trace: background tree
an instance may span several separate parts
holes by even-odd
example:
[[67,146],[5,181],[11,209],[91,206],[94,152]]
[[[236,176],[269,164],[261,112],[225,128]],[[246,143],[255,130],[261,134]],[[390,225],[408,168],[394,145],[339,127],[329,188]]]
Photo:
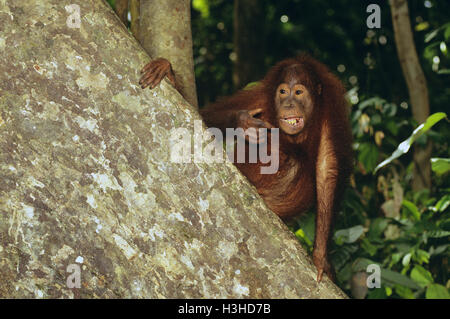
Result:
[[128,10],[129,0],[115,0],[114,8],[116,13],[122,22],[127,26],[128,26]]
[[130,0],[129,9],[131,17],[130,25],[130,29],[134,37],[140,41],[139,34],[140,34],[139,30],[140,24],[140,0]]
[[183,95],[190,104],[197,107],[198,105],[196,87],[195,82],[193,57],[190,9],[191,4],[189,0],[173,0],[161,1],[141,0],[140,7],[140,42],[149,55],[154,58],[163,57],[167,59],[171,62],[176,78],[182,89]]
[[[390,0],[390,5],[397,51],[402,69],[407,85],[414,119],[419,123],[424,123],[427,118],[430,114],[429,100],[427,83],[419,61],[414,43],[409,14],[408,5],[406,0]],[[425,148],[415,147],[414,156],[413,189],[419,190],[431,187],[431,165],[430,161],[432,148],[430,141],[428,141]]]
[[234,61],[233,76],[234,89],[240,89],[251,82],[260,80],[264,75],[264,69],[265,45],[266,41],[265,26],[264,20],[266,15],[265,12],[266,5],[260,0],[234,0],[234,14],[233,18],[234,22],[233,26],[234,38],[234,51],[231,56]]

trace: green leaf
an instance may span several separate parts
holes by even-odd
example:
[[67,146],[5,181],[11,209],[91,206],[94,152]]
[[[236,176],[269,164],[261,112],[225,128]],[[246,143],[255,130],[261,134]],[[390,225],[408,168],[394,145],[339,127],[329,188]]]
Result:
[[438,230],[427,231],[427,237],[430,238],[440,238],[450,236],[450,231]]
[[376,253],[378,249],[374,244],[373,246],[367,238],[364,238],[362,241],[361,246],[370,256],[374,256]]
[[450,158],[431,158],[431,163],[432,171],[436,173],[438,175],[442,175],[450,171]]
[[380,238],[388,225],[389,221],[388,219],[382,218],[376,218],[371,222],[367,236],[372,240]]
[[440,48],[441,52],[445,55],[447,55],[448,50],[447,49],[446,43],[443,41],[441,41],[440,44]]
[[[415,30],[421,32],[419,31],[423,31],[429,28],[429,23],[426,21],[419,23],[415,26]],[[437,31],[439,30],[434,30]]]
[[433,57],[437,54],[439,45],[439,42],[435,42],[426,46],[423,52],[424,57],[428,60],[431,61],[432,61]]
[[450,195],[445,195],[439,200],[435,206],[435,209],[437,209],[437,211],[441,212],[445,211],[450,204]]
[[375,173],[381,168],[390,163],[402,155],[407,153],[414,142],[421,136],[425,133],[433,126],[442,119],[447,117],[445,113],[441,112],[437,112],[429,116],[426,121],[417,127],[413,132],[410,137],[399,144],[397,148],[392,154],[392,155],[382,162],[375,168],[374,173]]
[[[338,282],[341,283],[345,283],[349,281],[352,275],[351,266],[351,264],[350,263],[346,263],[339,271],[337,271],[336,277]],[[334,265],[335,269],[339,269],[338,268],[334,262],[333,263],[333,267]]]
[[409,288],[398,285],[396,285],[395,288],[395,292],[401,297],[405,299],[415,299],[415,297],[413,291]]
[[303,230],[301,228],[299,229],[295,232],[295,234],[297,237],[305,242],[307,246],[312,247],[312,243],[309,239],[305,234]]
[[358,258],[353,262],[352,267],[352,272],[354,273],[364,271],[364,273],[367,269],[367,266],[371,264],[377,264],[376,262],[366,258]]
[[360,103],[359,102],[358,109],[361,110],[361,111],[365,109],[366,107],[374,105],[374,106],[379,105],[386,103],[386,100],[382,99],[378,97],[372,97]]
[[444,244],[446,245],[441,245],[435,248],[432,246],[430,249],[430,255],[433,256],[438,255],[446,251],[449,246],[450,246],[449,244]]
[[371,118],[370,122],[371,122],[372,125],[377,125],[381,123],[382,121],[382,119],[380,115],[378,114],[374,114]]
[[370,172],[371,171],[375,168],[378,158],[379,151],[376,145],[371,143],[362,143],[360,146],[360,151],[358,155],[358,161],[362,164],[366,170]]
[[335,236],[335,240],[338,242],[348,243],[352,243],[359,239],[360,237],[364,232],[364,228],[362,225],[358,225],[353,227],[336,231]]
[[423,125],[423,128],[420,128],[420,124],[419,127],[413,132],[419,131],[419,132],[415,134],[419,135],[417,137],[428,131],[428,130],[441,120],[447,117],[446,113],[442,112],[438,112],[429,116]]
[[207,0],[193,0],[192,3],[192,7],[196,10],[200,12],[202,17],[205,18],[209,17],[210,12],[209,9],[209,5]]
[[421,215],[420,217],[420,213],[416,205],[413,203],[409,201],[404,199],[402,203],[402,205],[408,209],[412,214],[412,216],[416,219],[414,220],[420,221]]
[[407,253],[403,258],[402,260],[402,264],[405,268],[406,267],[409,265],[411,258],[412,254],[411,253]]
[[367,299],[385,299],[388,297],[386,293],[386,290],[382,288],[375,288],[368,292]]
[[249,90],[259,85],[261,83],[258,81],[254,81],[256,82],[251,82],[246,85],[243,89],[244,90]]
[[387,117],[393,117],[397,113],[397,109],[398,109],[397,105],[392,103],[387,103],[383,105],[382,113]]
[[[381,281],[383,285],[390,286],[399,285],[413,289],[419,289],[420,287],[412,280],[408,277],[399,273],[385,268],[381,268]],[[366,271],[368,265],[373,264],[379,264],[367,258],[357,258],[352,266],[352,271],[355,272],[362,271]]]
[[391,296],[392,294],[392,288],[390,287],[385,287],[386,294],[387,296]]
[[448,40],[450,39],[450,23],[446,23],[448,24],[444,24],[442,27],[445,29],[444,33],[444,37],[447,41]]
[[416,283],[405,275],[403,275],[397,272],[387,269],[382,268],[381,271],[381,275],[382,283],[386,284],[387,285],[393,285],[397,284],[408,288],[414,289],[418,289],[419,287]]
[[441,69],[436,73],[441,74],[450,74],[450,69]]
[[303,230],[305,235],[311,242],[314,241],[315,235],[315,215],[313,211],[310,211],[302,217],[300,223],[301,227]]
[[418,265],[417,264],[411,272],[410,276],[419,286],[424,287],[434,282],[434,281],[430,272],[421,266]]
[[414,259],[420,264],[424,263],[428,263],[429,262],[430,254],[424,250],[418,249],[415,254],[415,258]]
[[430,32],[425,35],[425,43],[427,43],[431,41],[438,33],[440,29],[439,27],[438,29],[436,29]]
[[389,268],[390,268],[398,262],[399,262],[402,256],[402,254],[400,253],[395,253],[391,255],[391,262],[389,264]]
[[448,289],[442,285],[436,284],[432,284],[427,288],[426,293],[426,299],[450,299],[450,295]]
[[338,248],[331,256],[332,263],[335,268],[336,269],[340,269],[344,267],[349,260],[350,262],[353,253],[357,251],[359,247],[355,244],[356,245],[345,245]]
[[385,126],[390,133],[395,136],[398,134],[399,130],[399,125],[396,120],[391,119],[393,120],[389,119],[391,120],[385,121]]

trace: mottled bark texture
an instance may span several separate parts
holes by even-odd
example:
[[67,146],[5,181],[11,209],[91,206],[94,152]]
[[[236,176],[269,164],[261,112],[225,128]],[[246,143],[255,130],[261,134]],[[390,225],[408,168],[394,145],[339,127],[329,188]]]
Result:
[[[390,4],[397,52],[404,76],[407,84],[412,111],[414,119],[419,123],[425,122],[430,112],[428,89],[426,79],[420,64],[414,42],[409,13],[407,0],[390,0]],[[431,186],[431,163],[430,161],[432,149],[432,145],[429,140],[425,147],[415,144],[413,157],[414,161],[413,180],[412,186],[414,190],[429,189]]]
[[149,55],[155,58],[162,57],[170,61],[176,76],[176,80],[186,100],[193,106],[198,107],[194,70],[190,10],[190,0],[166,0],[162,1],[144,0],[140,0],[140,33],[139,38],[142,45]]
[[[169,138],[171,129],[182,126],[192,130],[194,120],[201,117],[165,80],[156,90],[141,90],[138,84],[140,68],[150,59],[105,2],[97,0],[79,1],[81,17],[79,29],[67,26],[68,13],[64,6],[72,4],[72,0],[43,0],[38,2],[6,0],[0,4],[0,298],[225,298],[229,297],[276,298],[338,298],[346,296],[327,279],[318,285],[314,267],[292,233],[264,204],[255,191],[231,163],[217,164],[174,164],[169,159]],[[67,267],[73,264],[81,266],[81,288],[69,288]]]

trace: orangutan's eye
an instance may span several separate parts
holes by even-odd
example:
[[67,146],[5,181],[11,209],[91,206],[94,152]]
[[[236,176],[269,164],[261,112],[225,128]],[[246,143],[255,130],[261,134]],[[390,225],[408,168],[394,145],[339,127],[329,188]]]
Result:
[[295,94],[296,92],[296,95],[299,95],[303,93],[301,90],[296,90]]
[[282,88],[279,92],[281,93],[279,94],[284,94],[287,92],[283,89]]

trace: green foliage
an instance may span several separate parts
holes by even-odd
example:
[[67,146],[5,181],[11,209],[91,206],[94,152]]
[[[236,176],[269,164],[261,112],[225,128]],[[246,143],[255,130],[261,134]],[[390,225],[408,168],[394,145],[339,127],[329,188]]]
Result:
[[[380,2],[383,28],[368,30],[366,24],[366,2],[349,0],[331,1],[322,0],[312,1],[290,0],[269,1],[261,0],[260,4],[266,12],[265,27],[266,48],[252,54],[264,56],[265,62],[260,68],[265,71],[276,62],[302,52],[307,52],[326,64],[338,75],[349,90],[347,96],[352,106],[351,119],[356,163],[350,186],[345,193],[340,210],[335,217],[335,232],[331,249],[331,260],[336,269],[338,285],[350,294],[350,281],[356,272],[366,270],[368,264],[377,264],[381,266],[382,288],[369,289],[366,298],[448,298],[449,278],[450,187],[449,183],[450,155],[449,149],[450,131],[448,121],[444,120],[428,125],[447,111],[450,98],[450,58],[449,54],[450,28],[449,18],[450,2],[430,0],[431,7],[426,7],[423,0],[408,0],[416,47],[427,79],[432,114],[437,113],[427,124],[417,128],[419,124],[412,120],[408,91],[397,56],[388,1]],[[221,96],[233,93],[232,79],[233,67],[233,1],[221,0],[194,0],[192,18],[196,80],[200,104],[205,105]],[[406,148],[423,145],[426,140],[433,141],[433,186],[429,190],[414,192],[411,187],[413,161],[411,152],[403,152]],[[315,215],[312,211],[300,218],[292,229],[299,240],[308,251],[313,251]]]
[[246,85],[243,89],[244,90],[249,90],[257,86],[259,86],[257,85],[261,83],[258,81],[254,81],[256,82],[251,82]]
[[428,286],[426,293],[426,298],[429,299],[450,299],[450,295],[448,289],[445,287],[441,285],[437,284],[432,284]]
[[346,229],[342,229],[335,232],[334,237],[335,242],[339,245],[348,244],[353,243],[359,239],[364,232],[364,228],[362,225],[358,225]]
[[448,158],[432,158],[431,160],[432,166],[432,170],[438,175],[443,175],[449,172],[450,170],[450,159]]
[[434,125],[442,119],[446,118],[446,113],[440,112],[429,116],[426,122],[420,125],[416,128],[408,139],[399,144],[398,148],[394,151],[390,157],[381,163],[375,168],[374,173],[379,169],[388,164],[402,155],[408,152],[411,146],[416,140],[430,129]]
[[115,0],[107,0],[108,4],[113,8],[115,8]]
[[192,3],[192,8],[200,12],[202,18],[208,18],[210,13],[209,10],[209,4],[207,0],[193,0]]
[[[448,180],[450,158],[438,157],[431,160],[435,182],[433,189],[416,192],[412,191],[407,176],[410,176],[411,158],[404,156],[393,159],[383,165],[385,169],[378,171],[376,181],[371,174],[380,160],[399,147],[395,141],[410,136],[402,144],[408,143],[408,148],[421,137],[432,138],[439,135],[432,129],[441,129],[447,125],[444,112],[431,115],[427,121],[414,129],[417,125],[409,118],[398,114],[399,107],[380,98],[370,98],[358,104],[353,113],[352,122],[358,163],[352,178],[352,188],[345,193],[341,211],[336,218],[336,226],[331,251],[331,260],[337,272],[337,278],[339,286],[350,293],[350,281],[355,274],[366,271],[368,264],[378,264],[381,269],[381,288],[369,289],[366,298],[372,299],[383,298],[450,298],[448,289],[450,285],[448,261],[450,254],[449,248],[450,228],[450,190]],[[295,232],[301,243],[311,252],[314,241],[314,211],[299,219]],[[377,137],[377,132],[383,132],[382,138]],[[393,118],[398,119],[391,125]]]

